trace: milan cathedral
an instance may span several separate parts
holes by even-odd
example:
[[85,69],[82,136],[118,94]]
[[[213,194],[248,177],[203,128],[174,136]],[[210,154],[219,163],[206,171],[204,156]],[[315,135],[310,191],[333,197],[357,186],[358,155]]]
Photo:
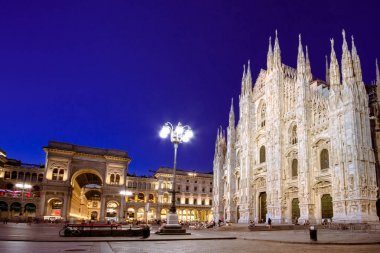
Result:
[[[311,70],[307,47],[303,48],[300,35],[296,70],[282,63],[277,30],[273,48],[269,39],[266,70],[261,70],[253,86],[250,65],[243,72],[241,93],[239,97],[239,117],[236,125],[232,100],[229,116],[229,124],[226,132],[220,128],[217,135],[213,167],[214,177],[214,191],[213,212],[214,218],[231,222],[246,223],[250,221],[265,222],[270,218],[273,223],[311,222],[320,223],[325,220],[331,220],[335,222],[379,222],[376,212],[377,189],[375,158],[370,129],[369,99],[363,79],[360,61],[353,37],[350,51],[343,31],[342,57],[340,67],[334,49],[334,40],[331,39],[330,64],[326,56],[326,81],[314,79]],[[376,85],[380,86],[378,66]]]

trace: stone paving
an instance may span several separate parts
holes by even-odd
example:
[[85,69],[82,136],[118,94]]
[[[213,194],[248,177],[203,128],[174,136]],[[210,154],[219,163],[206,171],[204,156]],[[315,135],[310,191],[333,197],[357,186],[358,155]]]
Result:
[[209,230],[188,230],[193,234],[184,236],[176,235],[157,235],[152,233],[148,239],[144,239],[132,237],[119,237],[75,238],[59,237],[58,232],[61,226],[46,224],[37,225],[15,224],[0,225],[0,253],[37,252],[41,253],[54,252],[101,252],[108,253],[115,252],[120,253],[125,252],[140,253],[177,252],[186,253],[195,252],[199,253],[252,252],[324,252],[342,252],[346,253],[357,252],[380,252],[380,232],[362,232],[318,230],[318,243],[310,243],[308,230],[274,231],[248,231],[244,225],[234,225],[235,227],[227,231]]

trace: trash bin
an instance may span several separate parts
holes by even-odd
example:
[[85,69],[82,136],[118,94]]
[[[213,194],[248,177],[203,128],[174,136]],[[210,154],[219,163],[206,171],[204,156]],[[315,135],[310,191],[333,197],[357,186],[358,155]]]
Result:
[[315,226],[310,226],[309,230],[310,234],[310,240],[315,241],[317,241],[317,230]]
[[150,235],[150,230],[149,226],[147,226],[142,229],[142,234],[143,238],[148,238]]

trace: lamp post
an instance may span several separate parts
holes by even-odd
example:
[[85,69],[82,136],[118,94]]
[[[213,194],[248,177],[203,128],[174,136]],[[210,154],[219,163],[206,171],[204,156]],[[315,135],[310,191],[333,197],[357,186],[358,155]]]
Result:
[[184,233],[187,231],[181,227],[178,221],[178,216],[176,212],[176,167],[177,151],[179,144],[185,142],[185,143],[190,141],[194,134],[189,125],[184,126],[179,122],[175,127],[169,122],[165,123],[160,132],[160,138],[167,138],[170,134],[170,139],[174,146],[174,159],[173,168],[172,191],[172,204],[169,213],[167,217],[167,223],[162,232],[165,233]]

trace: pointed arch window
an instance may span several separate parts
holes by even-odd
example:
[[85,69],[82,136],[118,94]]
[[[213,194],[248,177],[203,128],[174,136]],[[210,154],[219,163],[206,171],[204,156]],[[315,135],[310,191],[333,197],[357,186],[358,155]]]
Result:
[[297,126],[295,125],[291,128],[290,135],[290,144],[295,145],[293,144],[297,144],[298,141],[297,136]]
[[329,168],[329,154],[327,149],[323,149],[320,154],[320,164],[321,170],[324,170]]
[[266,112],[266,105],[265,103],[261,106],[260,115],[260,127],[264,127],[265,126]]
[[262,163],[266,162],[266,155],[265,146],[261,146],[260,151],[260,160],[259,158],[260,163]]
[[292,162],[292,178],[297,178],[298,176],[298,161],[297,159],[293,159]]

